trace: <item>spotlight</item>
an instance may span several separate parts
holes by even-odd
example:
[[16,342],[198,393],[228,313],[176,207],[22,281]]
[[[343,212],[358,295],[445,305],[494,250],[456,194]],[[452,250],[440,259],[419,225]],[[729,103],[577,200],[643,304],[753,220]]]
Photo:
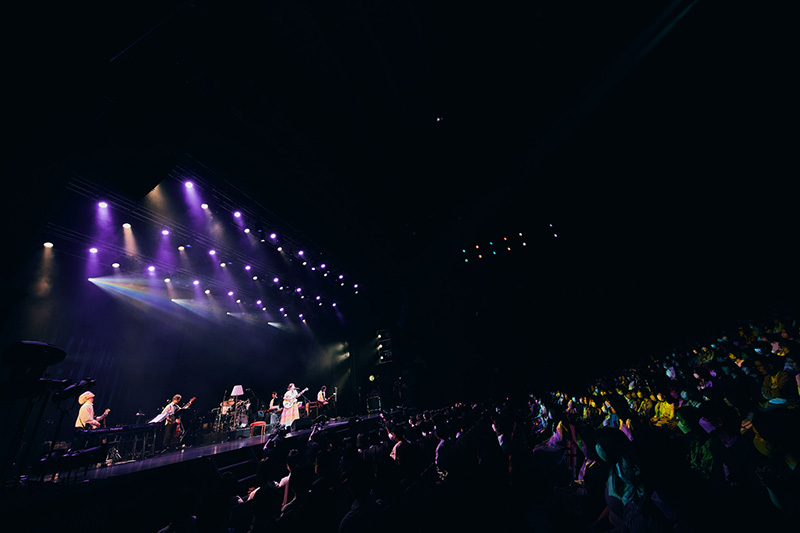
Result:
[[234,295],[233,291],[229,291],[228,294],[228,296],[232,296]]
[[166,283],[170,283],[171,281],[171,279],[167,277],[167,279],[166,277],[163,281]]
[[277,235],[275,233],[271,233],[269,237],[271,238],[269,239],[275,240],[277,239]]
[[194,184],[190,181],[186,181],[185,184],[184,184],[187,189],[189,189],[193,188]]
[[181,246],[178,246],[178,250],[181,251],[181,252],[185,250],[185,247],[183,245],[179,245]]
[[203,210],[207,210],[209,209],[209,205],[207,203],[203,203],[202,202],[201,207]]
[[325,265],[324,263],[320,265],[321,270],[322,269],[325,269],[326,267],[326,263]]
[[241,302],[241,299],[237,299],[236,302],[238,304],[242,303]]
[[248,234],[252,231],[248,228],[245,228],[244,231],[244,233]]
[[338,278],[340,280],[341,280],[345,277],[343,275],[339,275]]
[[116,262],[111,264],[112,268],[117,269],[121,268],[120,267],[120,264]]
[[98,249],[94,247],[93,247],[89,249],[90,254],[91,253],[94,254],[98,253]]
[[199,280],[193,280],[192,284],[196,286],[200,284]]
[[253,276],[252,279],[255,280],[253,281],[258,280],[258,276]]
[[127,223],[123,223],[122,227],[125,229],[129,229],[131,228],[131,224],[126,222]]
[[226,265],[225,261],[224,263],[223,261],[221,264],[220,262],[220,267],[225,267]]
[[301,251],[298,251],[297,255],[301,257],[305,256],[304,255],[304,251],[300,250]]
[[233,213],[233,216],[237,218],[240,218],[241,217],[241,213],[238,211],[237,211]]
[[283,248],[279,246],[277,249],[277,251],[282,252],[283,250]]
[[257,300],[256,303],[256,305],[261,306],[262,302],[261,300]]
[[216,255],[216,251],[212,249],[208,253],[213,256],[214,255]]
[[169,230],[165,229],[163,229],[161,233],[165,236],[169,235]]
[[251,266],[249,265],[247,265],[243,268],[248,271],[251,270]]
[[98,207],[103,208],[107,208],[108,206],[107,202],[103,201],[102,201],[98,203]]
[[203,292],[207,295],[209,295],[211,291],[209,290],[211,289],[207,289]]
[[155,267],[153,266],[148,266],[147,270],[150,272],[154,272],[155,271]]
[[53,247],[53,243],[51,242],[46,242],[42,245],[46,248],[51,248]]
[[272,281],[277,284],[278,282],[279,284],[279,278],[275,277]]

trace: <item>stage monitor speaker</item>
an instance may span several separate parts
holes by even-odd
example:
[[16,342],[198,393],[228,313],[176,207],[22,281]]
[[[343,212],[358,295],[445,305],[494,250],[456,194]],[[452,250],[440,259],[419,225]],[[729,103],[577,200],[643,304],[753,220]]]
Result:
[[309,429],[313,426],[314,420],[308,417],[303,417],[298,419],[293,422],[291,427],[291,431],[297,431]]

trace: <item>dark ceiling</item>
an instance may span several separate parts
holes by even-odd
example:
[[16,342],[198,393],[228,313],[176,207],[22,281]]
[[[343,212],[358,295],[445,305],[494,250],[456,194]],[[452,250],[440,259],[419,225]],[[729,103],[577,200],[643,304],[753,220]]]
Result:
[[[459,337],[479,325],[493,338],[521,334],[527,340],[499,343],[499,350],[528,350],[547,335],[547,346],[575,342],[584,349],[619,327],[634,345],[681,337],[783,293],[774,289],[786,264],[780,257],[795,245],[785,122],[794,111],[785,16],[755,8],[695,2],[366,2],[184,2],[163,0],[128,4],[90,3],[19,7],[6,36],[6,112],[11,131],[7,173],[23,199],[39,198],[52,205],[63,182],[75,172],[140,198],[188,153],[355,268],[372,289],[389,325],[414,324],[414,312],[420,338]],[[525,252],[492,264],[464,265],[460,249],[518,230],[530,237]],[[34,240],[45,209],[32,212],[19,201],[13,215],[31,229],[9,237],[24,252]]]

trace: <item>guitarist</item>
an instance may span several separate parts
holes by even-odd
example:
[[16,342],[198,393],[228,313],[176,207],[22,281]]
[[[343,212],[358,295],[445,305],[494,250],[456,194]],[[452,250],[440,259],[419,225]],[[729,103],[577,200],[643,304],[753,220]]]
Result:
[[181,394],[176,394],[168,404],[163,409],[161,414],[166,415],[162,445],[162,449],[166,450],[178,444],[177,434],[179,430],[180,420],[178,416],[179,411],[190,407],[195,398],[192,398],[186,405],[179,407],[178,405],[182,398]]
[[290,383],[283,397],[283,411],[281,415],[280,423],[285,429],[289,429],[294,421],[300,418],[299,411],[298,398],[309,388],[306,388],[301,391],[297,390],[294,383]]
[[327,395],[327,387],[323,385],[317,394],[318,413],[320,417],[321,416],[330,417],[329,409],[329,405],[331,401],[336,397],[336,393],[329,397]]
[[78,398],[78,402],[80,406],[78,416],[75,422],[75,436],[73,440],[73,449],[80,449],[85,446],[87,439],[86,432],[101,426],[101,421],[110,413],[110,409],[106,409],[102,415],[96,417],[94,413],[94,402],[95,394],[90,391],[84,391]]
[[273,429],[277,427],[279,423],[282,406],[281,401],[278,397],[278,393],[275,391],[273,391],[271,397],[268,409],[270,416],[270,425]]

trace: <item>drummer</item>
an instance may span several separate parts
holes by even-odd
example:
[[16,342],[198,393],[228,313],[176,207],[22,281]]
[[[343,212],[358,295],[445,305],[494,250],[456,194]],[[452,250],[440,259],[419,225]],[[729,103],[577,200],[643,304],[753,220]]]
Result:
[[232,409],[235,404],[235,398],[232,397],[227,400],[222,401],[220,404],[220,410],[221,414],[225,415],[226,414]]

